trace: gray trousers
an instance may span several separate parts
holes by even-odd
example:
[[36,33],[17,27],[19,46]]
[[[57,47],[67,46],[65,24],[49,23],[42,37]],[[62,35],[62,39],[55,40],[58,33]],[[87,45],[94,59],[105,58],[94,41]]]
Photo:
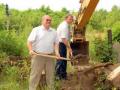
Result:
[[34,56],[32,57],[31,66],[31,70],[29,84],[29,90],[36,90],[37,87],[40,81],[41,75],[43,70],[45,70],[46,74],[46,79],[47,85],[49,89],[47,90],[55,90],[53,89],[54,87],[54,74],[55,64],[53,58],[49,58],[40,56]]

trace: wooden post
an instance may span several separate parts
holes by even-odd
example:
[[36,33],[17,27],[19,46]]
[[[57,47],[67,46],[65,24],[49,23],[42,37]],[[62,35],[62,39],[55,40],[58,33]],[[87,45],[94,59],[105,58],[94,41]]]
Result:
[[112,60],[112,30],[110,29],[108,29],[107,33],[108,31],[108,46],[109,54],[111,57]]
[[10,15],[9,12],[9,8],[7,4],[6,5],[6,9],[5,7],[6,11],[6,17],[7,19],[6,24],[7,22],[6,27],[8,31],[9,29],[10,24],[9,15]]

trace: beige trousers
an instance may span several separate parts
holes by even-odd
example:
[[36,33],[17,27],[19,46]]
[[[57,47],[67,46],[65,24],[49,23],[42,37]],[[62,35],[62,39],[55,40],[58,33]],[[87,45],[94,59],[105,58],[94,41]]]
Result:
[[31,66],[31,70],[29,84],[29,90],[36,90],[37,87],[40,81],[41,75],[43,70],[45,70],[46,74],[46,79],[47,85],[49,88],[49,90],[55,90],[53,89],[54,87],[54,72],[55,66],[54,68],[55,65],[54,60],[51,58],[44,57],[40,56],[34,56],[32,57]]

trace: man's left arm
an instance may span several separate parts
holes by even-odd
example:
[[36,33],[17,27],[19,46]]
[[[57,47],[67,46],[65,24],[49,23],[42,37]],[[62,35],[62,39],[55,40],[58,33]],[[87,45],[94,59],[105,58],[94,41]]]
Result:
[[59,47],[58,43],[55,43],[54,46],[55,50],[55,54],[59,59],[60,56],[59,51]]

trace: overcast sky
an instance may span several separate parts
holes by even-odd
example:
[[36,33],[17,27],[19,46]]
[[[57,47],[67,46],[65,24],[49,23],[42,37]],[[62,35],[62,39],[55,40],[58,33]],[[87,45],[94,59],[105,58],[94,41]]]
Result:
[[[25,10],[29,8],[32,8],[33,9],[41,7],[42,5],[49,6],[51,6],[49,7],[53,10],[62,10],[60,9],[64,7],[71,11],[78,11],[80,6],[79,4],[79,0],[0,0],[0,3],[8,4],[10,8],[14,8],[20,10]],[[120,0],[100,0],[98,6],[97,4],[97,8],[96,9],[98,10],[102,8],[108,10],[106,11],[110,11],[112,7],[112,6],[116,5],[120,7]]]

